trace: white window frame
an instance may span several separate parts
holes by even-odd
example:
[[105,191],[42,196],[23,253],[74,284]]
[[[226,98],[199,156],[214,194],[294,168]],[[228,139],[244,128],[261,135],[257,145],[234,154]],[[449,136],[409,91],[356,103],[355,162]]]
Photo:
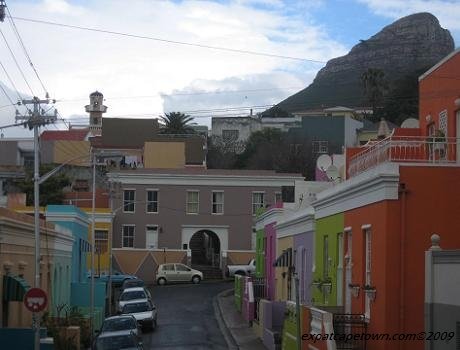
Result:
[[[109,229],[95,229],[94,233],[95,235],[95,244],[96,248],[101,246],[101,244],[97,242],[105,242],[106,245],[105,246],[106,250],[103,252],[100,251],[100,248],[99,250],[99,254],[104,254],[108,252]],[[106,236],[105,238],[98,238],[97,235],[98,232],[104,232]]]
[[[186,214],[189,215],[198,215],[199,213],[200,192],[199,190],[195,190],[191,189],[186,191]],[[197,193],[197,202],[189,202],[189,193]],[[196,204],[197,206],[196,212],[190,211],[189,210],[189,204]]]
[[[224,203],[225,199],[224,192],[223,190],[213,190],[211,194],[211,211],[212,215],[223,215],[224,213]],[[217,202],[214,201],[214,194],[218,194],[216,193],[221,193],[222,195],[222,199],[221,203]],[[219,206],[220,204],[221,208],[222,208],[220,212],[218,211],[214,212],[214,205]]]
[[[152,189],[148,188],[150,189],[146,189],[146,213],[149,214],[158,214],[159,212],[159,190],[157,189]],[[150,211],[149,212],[148,207],[150,203],[155,203],[155,201],[150,201],[148,197],[149,193],[150,192],[155,192],[157,193],[156,206],[156,211]]]
[[[133,224],[126,224],[122,225],[122,248],[134,248],[135,236],[135,230],[136,226]],[[133,228],[132,239],[132,246],[125,246],[125,227],[131,227]]]
[[[256,214],[257,209],[261,207],[265,207],[265,191],[253,191],[252,194],[252,215],[255,216]],[[263,195],[262,199],[262,203],[255,203],[254,199],[256,194],[261,194]],[[259,205],[256,207],[254,206]]]
[[[132,188],[124,188],[123,191],[123,200],[122,198],[123,204],[123,213],[135,213],[136,195],[136,189]],[[133,191],[134,193],[134,197],[132,201],[130,200],[129,199],[128,204],[125,204],[125,192],[127,192],[128,191]],[[133,210],[126,210],[126,206],[132,204],[133,206]]]

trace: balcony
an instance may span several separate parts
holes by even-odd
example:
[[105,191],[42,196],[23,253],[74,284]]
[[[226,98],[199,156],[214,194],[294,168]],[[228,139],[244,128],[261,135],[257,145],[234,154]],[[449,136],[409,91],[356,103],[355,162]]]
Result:
[[415,163],[425,165],[452,165],[456,164],[460,165],[457,155],[460,151],[459,138],[452,138],[429,136],[413,136],[391,135],[386,138],[363,147],[364,149],[350,158],[348,169],[348,178],[353,177],[367,170],[385,162]]

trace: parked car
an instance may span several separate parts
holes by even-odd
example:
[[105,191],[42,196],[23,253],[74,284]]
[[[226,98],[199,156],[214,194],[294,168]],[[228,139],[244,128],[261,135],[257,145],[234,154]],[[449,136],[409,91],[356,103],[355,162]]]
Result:
[[127,331],[131,332],[137,336],[139,335],[139,331],[137,321],[135,317],[131,315],[124,315],[122,316],[115,316],[109,317],[104,320],[100,330],[99,335],[109,332]]
[[158,285],[163,285],[167,283],[174,282],[191,282],[195,284],[200,283],[203,279],[203,273],[200,271],[191,268],[183,264],[177,263],[171,263],[167,264],[163,264],[159,265],[157,272],[156,279]]
[[250,275],[254,273],[256,269],[256,264],[255,259],[251,259],[246,265],[229,265],[227,266],[226,275],[228,277],[233,277],[236,275],[241,275],[245,276]]
[[125,331],[107,332],[103,333],[98,336],[94,342],[93,346],[93,350],[114,350],[125,349],[123,350],[143,349],[143,344],[138,339],[136,335],[129,331],[123,330]]
[[157,313],[156,306],[152,303],[153,302],[149,300],[144,302],[131,302],[124,305],[120,314],[133,316],[136,320],[138,324],[143,330],[156,328],[157,322]]
[[122,291],[128,288],[143,287],[145,287],[145,284],[143,280],[136,278],[134,279],[128,279],[124,280],[121,289]]
[[130,288],[126,289],[121,293],[119,297],[118,308],[121,311],[124,305],[131,302],[144,302],[152,299],[149,291],[146,289],[142,287],[136,287],[134,288]]
[[[135,280],[139,278],[135,277],[137,276],[124,274],[117,272],[115,272],[115,273],[111,275],[111,282],[114,287],[118,287],[122,285],[124,281],[131,280]],[[109,277],[109,275],[103,275],[105,274],[101,275],[95,275],[95,280],[99,282],[103,282],[108,283]],[[88,272],[87,276],[90,281],[91,278],[91,274],[89,273]]]

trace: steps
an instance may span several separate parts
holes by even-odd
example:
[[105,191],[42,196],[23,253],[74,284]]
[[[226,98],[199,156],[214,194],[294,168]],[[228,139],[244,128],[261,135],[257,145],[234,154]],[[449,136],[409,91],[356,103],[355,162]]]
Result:
[[207,265],[202,265],[192,264],[191,268],[198,270],[202,272],[204,276],[204,280],[209,280],[222,279],[223,277],[222,271],[219,267],[215,267]]

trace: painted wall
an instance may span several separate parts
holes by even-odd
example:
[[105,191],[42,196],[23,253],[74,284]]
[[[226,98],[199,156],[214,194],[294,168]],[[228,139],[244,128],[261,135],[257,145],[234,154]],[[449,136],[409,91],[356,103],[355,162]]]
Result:
[[[419,120],[423,135],[427,135],[426,131],[428,122],[426,118],[429,114],[435,123],[437,128],[439,128],[439,113],[445,110],[447,111],[447,137],[459,137],[460,135],[456,135],[456,117],[455,113],[460,109],[459,106],[455,106],[454,101],[459,98],[458,92],[460,89],[460,80],[456,78],[460,75],[460,50],[457,49],[448,60],[429,74],[419,81],[419,93],[420,97],[419,110]],[[452,79],[447,78],[452,76]]]
[[71,231],[74,239],[72,251],[72,263],[71,282],[82,282],[87,280],[87,256],[90,253],[83,251],[84,247],[89,245],[88,236],[88,232],[89,220],[87,214],[77,207],[70,205],[49,205],[46,209],[46,214],[47,220],[65,228]]
[[146,142],[144,146],[144,168],[183,168],[186,162],[185,157],[185,142]]
[[334,215],[316,220],[315,245],[315,269],[313,277],[314,280],[324,280],[325,276],[324,275],[325,268],[324,263],[324,245],[325,237],[328,236],[329,266],[326,267],[332,283],[331,294],[323,294],[317,287],[312,287],[313,304],[317,306],[337,306],[337,271],[336,269],[338,261],[338,235],[343,232],[344,224],[344,213],[340,213]]

